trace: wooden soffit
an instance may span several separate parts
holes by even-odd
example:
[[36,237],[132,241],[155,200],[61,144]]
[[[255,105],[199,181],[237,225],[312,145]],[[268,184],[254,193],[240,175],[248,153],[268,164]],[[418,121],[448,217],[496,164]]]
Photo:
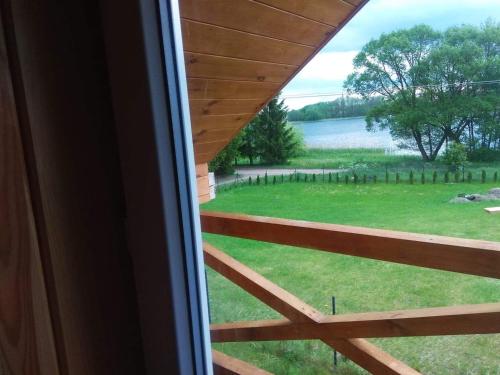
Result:
[[266,103],[280,91],[283,87],[350,19],[368,0],[180,0],[183,37],[194,146],[196,163],[209,162],[258,112]]

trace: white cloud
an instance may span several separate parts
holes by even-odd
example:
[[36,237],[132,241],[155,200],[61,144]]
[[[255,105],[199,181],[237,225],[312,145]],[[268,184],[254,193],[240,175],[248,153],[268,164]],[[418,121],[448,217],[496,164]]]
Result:
[[317,54],[303,69],[295,78],[297,80],[317,79],[343,81],[347,76],[353,70],[352,61],[358,52],[359,51],[347,51],[345,52],[325,52]]

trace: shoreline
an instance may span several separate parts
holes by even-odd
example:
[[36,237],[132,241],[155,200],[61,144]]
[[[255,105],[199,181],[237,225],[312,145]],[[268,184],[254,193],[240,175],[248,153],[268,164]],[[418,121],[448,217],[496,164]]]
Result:
[[310,123],[326,121],[348,120],[353,119],[363,119],[367,117],[365,116],[357,116],[353,117],[346,117],[328,118],[316,120],[309,120],[291,121],[287,121],[292,124],[305,123]]

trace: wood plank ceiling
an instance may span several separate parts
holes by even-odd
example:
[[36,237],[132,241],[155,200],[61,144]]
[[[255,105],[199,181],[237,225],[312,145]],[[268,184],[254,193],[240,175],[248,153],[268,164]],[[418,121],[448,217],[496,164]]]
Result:
[[194,146],[196,163],[205,163],[211,160],[258,112],[343,26],[368,0],[180,0],[183,37]]

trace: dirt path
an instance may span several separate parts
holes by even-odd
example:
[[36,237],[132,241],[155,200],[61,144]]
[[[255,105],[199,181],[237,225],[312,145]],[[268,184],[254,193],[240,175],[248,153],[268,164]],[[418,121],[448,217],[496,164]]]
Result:
[[267,173],[268,176],[281,176],[282,174],[286,176],[295,173],[321,174],[336,173],[344,172],[344,169],[329,169],[327,168],[323,169],[315,168],[317,169],[297,168],[275,168],[253,167],[242,167],[238,168],[237,167],[234,175],[226,176],[216,177],[216,185],[223,185],[228,183],[232,183],[238,181],[246,181],[250,176],[253,179],[259,176],[263,177]]

